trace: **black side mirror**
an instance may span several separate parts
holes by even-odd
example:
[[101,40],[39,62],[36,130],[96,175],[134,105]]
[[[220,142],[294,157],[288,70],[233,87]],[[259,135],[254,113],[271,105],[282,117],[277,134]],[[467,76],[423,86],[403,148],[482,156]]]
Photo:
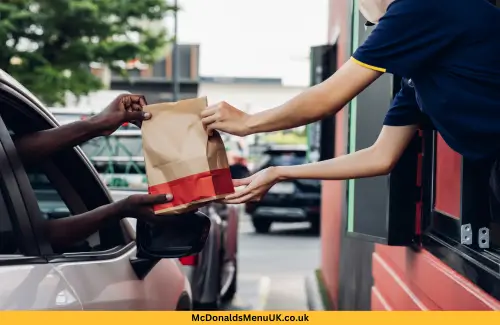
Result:
[[165,221],[158,224],[151,224],[141,221],[137,221],[137,235],[136,239],[137,249],[137,257],[149,259],[174,258],[178,258],[195,254],[200,252],[204,247],[211,225],[210,219],[204,214],[200,212],[195,212],[191,213],[178,215],[165,216]]

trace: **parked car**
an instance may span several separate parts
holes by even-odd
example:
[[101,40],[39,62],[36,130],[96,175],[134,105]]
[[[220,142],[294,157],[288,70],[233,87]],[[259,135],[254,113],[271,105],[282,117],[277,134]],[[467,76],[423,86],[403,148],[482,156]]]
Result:
[[115,221],[85,240],[61,251],[55,250],[42,234],[43,229],[40,225],[43,219],[62,218],[81,213],[112,202],[110,195],[91,163],[79,148],[73,148],[60,152],[36,166],[25,169],[19,159],[11,135],[22,134],[57,127],[58,123],[39,100],[9,75],[0,70],[0,281],[0,309],[37,310],[190,310],[192,306],[192,294],[189,282],[183,273],[177,259],[150,260],[136,257],[135,230],[129,220]]
[[[87,108],[77,107],[79,108],[71,107],[54,107],[56,108],[50,107],[52,108],[48,108],[49,112],[54,115],[58,122],[62,125],[77,121],[86,119],[94,115],[99,113],[104,107],[100,108],[92,107],[94,108]],[[120,130],[139,129],[134,124],[128,123],[124,123],[120,128]]]
[[[264,197],[258,202],[250,202],[245,205],[246,212],[250,215],[255,231],[259,233],[268,233],[273,222],[285,222],[289,223],[298,222],[310,222],[311,227],[315,232],[319,231],[320,221],[321,182],[317,180],[295,180],[275,184]],[[273,166],[286,166],[303,164],[307,162],[307,149],[305,146],[291,145],[272,145],[263,151],[262,161],[257,166],[255,172]]]
[[218,203],[214,203],[200,210],[211,218],[211,228],[204,250],[198,254],[179,259],[191,284],[195,310],[215,310],[232,301],[237,291],[238,262],[237,253],[239,213],[237,206],[226,206]]
[[[193,297],[194,309],[217,309],[221,303],[230,301],[236,293],[237,271],[237,247],[239,211],[238,206],[227,206],[215,203],[199,210],[210,218],[211,226],[205,247],[199,254],[179,259],[185,273],[190,282]],[[124,126],[108,137],[96,138],[82,145],[82,149],[92,162],[111,192],[112,197],[117,200],[139,192],[145,193],[147,189],[147,180],[142,149],[142,139],[140,131],[136,126]]]
[[131,94],[131,92],[126,90],[121,90],[117,89],[113,90],[109,89],[103,89],[101,90],[93,91],[86,95],[79,96],[78,98],[70,93],[67,94],[65,99],[67,106],[77,108],[75,109],[87,108],[98,109],[100,110],[104,108],[113,100],[118,96],[122,94]]
[[66,107],[62,108],[56,107],[58,108],[48,108],[49,112],[53,114],[56,118],[58,123],[62,125],[81,120],[85,119],[93,115],[99,113],[95,109],[87,108],[80,108]]

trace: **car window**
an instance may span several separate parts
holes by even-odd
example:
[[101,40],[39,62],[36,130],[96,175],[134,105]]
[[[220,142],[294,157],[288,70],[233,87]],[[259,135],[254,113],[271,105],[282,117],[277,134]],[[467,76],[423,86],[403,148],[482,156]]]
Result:
[[[45,220],[49,221],[57,219],[66,218],[73,216],[73,213],[63,199],[60,192],[56,188],[49,179],[47,175],[40,166],[36,166],[25,169],[31,185],[34,191],[41,214]],[[84,241],[75,243],[69,247],[65,247],[63,252],[59,252],[57,253],[78,252],[88,252],[102,249],[100,248],[100,237],[98,233],[95,233],[85,240]]]
[[[34,166],[24,166],[22,170],[17,169],[17,173],[27,173],[27,179],[19,175],[18,183],[25,200],[36,198],[40,214],[36,213],[35,218],[39,215],[44,219],[49,221],[59,218],[68,218],[110,203],[110,196],[103,187],[98,177],[79,153],[71,148],[60,152],[46,159],[41,163]],[[43,129],[51,126],[50,122],[44,119],[28,106],[10,97],[4,102],[1,97],[0,114],[13,138],[19,137],[24,134],[31,133],[38,129]],[[108,250],[125,245],[132,239],[122,226],[119,220],[106,225],[83,241],[55,252],[57,254]],[[32,189],[34,193],[30,193]]]

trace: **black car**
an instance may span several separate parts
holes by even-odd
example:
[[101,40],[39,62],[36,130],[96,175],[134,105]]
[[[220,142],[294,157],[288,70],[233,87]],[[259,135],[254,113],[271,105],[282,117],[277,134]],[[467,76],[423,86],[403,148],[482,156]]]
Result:
[[[268,193],[258,202],[246,203],[246,212],[251,216],[252,222],[257,233],[268,233],[273,222],[286,222],[290,223],[299,222],[310,222],[312,228],[315,232],[319,231],[320,219],[321,182],[317,180],[295,180],[291,181],[278,183],[270,189]],[[307,150],[306,146],[273,145],[263,151],[263,159],[257,167],[255,173],[270,166],[283,166],[298,165],[307,163]]]

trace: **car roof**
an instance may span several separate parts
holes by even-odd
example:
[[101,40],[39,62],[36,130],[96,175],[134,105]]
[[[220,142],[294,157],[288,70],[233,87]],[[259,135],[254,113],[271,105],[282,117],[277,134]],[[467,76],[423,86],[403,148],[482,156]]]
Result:
[[32,93],[14,78],[0,68],[0,82],[12,88],[23,97],[27,100],[34,104],[33,107],[37,113],[44,116],[48,121],[50,121],[53,126],[59,125],[56,118],[53,115],[39,99]]
[[44,104],[26,88],[14,78],[7,73],[1,69],[0,70],[0,82],[1,82],[10,86],[22,94],[41,108],[44,108]]

